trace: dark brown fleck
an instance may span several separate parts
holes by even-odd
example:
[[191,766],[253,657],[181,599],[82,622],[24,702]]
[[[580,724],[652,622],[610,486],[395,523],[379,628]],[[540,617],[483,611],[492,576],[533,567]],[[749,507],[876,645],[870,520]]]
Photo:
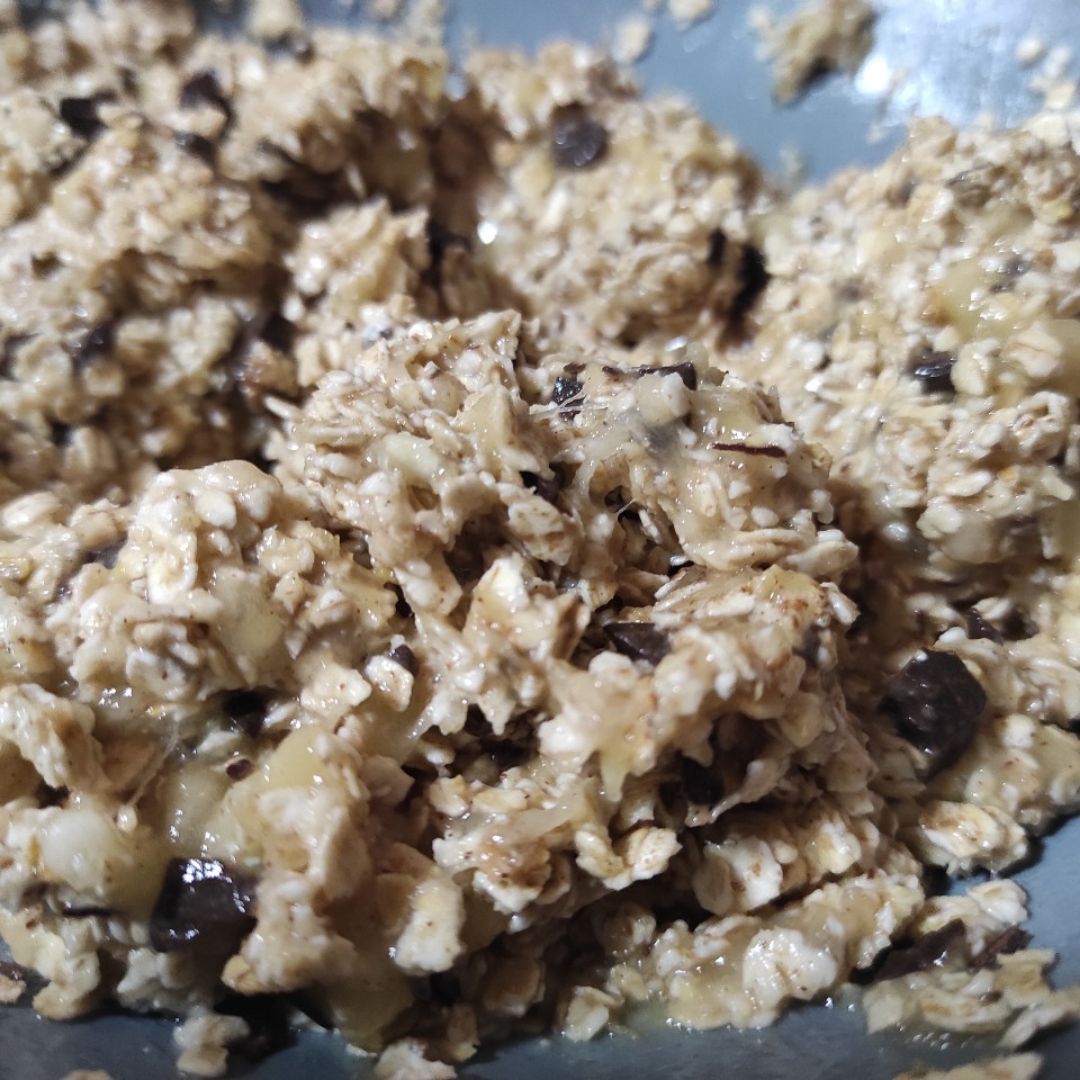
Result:
[[216,859],[172,859],[167,867],[162,887],[149,920],[150,943],[156,951],[165,952],[195,944],[221,952],[233,951],[254,926],[255,882],[249,877]]
[[242,780],[251,775],[254,770],[254,765],[249,759],[242,757],[236,757],[226,765],[225,772],[228,778],[237,781]]
[[774,458],[782,458],[786,456],[785,451],[780,447],[769,445],[758,446],[741,443],[716,442],[711,444],[711,449],[729,452],[735,452],[755,456],[764,456]]
[[267,710],[267,700],[265,692],[258,690],[238,690],[225,693],[221,699],[221,706],[231,728],[253,738],[257,737],[261,731]]
[[547,477],[528,471],[524,471],[520,474],[524,486],[552,505],[557,507],[560,488],[557,477]]
[[912,376],[919,381],[927,392],[953,393],[954,389],[951,376],[951,371],[957,359],[954,354],[923,348],[916,353],[911,362],[910,368]]
[[60,905],[61,912],[64,917],[77,919],[95,917],[109,917],[114,913],[112,909],[98,905],[74,905],[62,901]]
[[976,609],[972,607],[966,612],[967,635],[971,640],[982,639],[987,639],[999,644],[1004,643],[1004,635]]
[[1002,626],[1002,634],[1008,641],[1026,640],[1036,635],[1039,631],[1038,625],[1025,612],[1015,608],[1006,618]]
[[713,268],[718,268],[722,265],[727,246],[727,236],[721,229],[717,228],[710,233],[708,239],[708,249],[706,260],[709,266]]
[[888,951],[876,973],[876,980],[884,981],[941,966],[951,955],[960,952],[966,941],[964,926],[961,920],[954,919],[942,927],[925,935],[909,945],[894,948]]
[[670,650],[670,643],[666,633],[657,629],[651,622],[612,622],[606,624],[603,629],[617,651],[635,660],[643,660],[653,665],[658,664]]
[[386,586],[396,596],[395,609],[395,613],[402,618],[413,618],[413,610],[405,598],[404,593],[400,585],[393,583]]
[[577,104],[558,109],[554,117],[551,142],[551,155],[555,165],[561,168],[584,169],[599,162],[606,154],[608,143],[608,134],[604,126],[590,116],[584,108]]
[[196,73],[185,83],[180,92],[179,103],[182,108],[195,108],[205,106],[217,107],[224,115],[226,122],[226,128],[231,124],[234,114],[228,98],[225,94],[216,73],[208,68]]
[[679,778],[682,791],[691,804],[713,806],[725,796],[725,787],[723,779],[713,768],[705,766],[693,759],[685,756],[680,759],[679,768]]
[[754,245],[748,245],[743,250],[740,260],[739,275],[741,284],[732,302],[730,313],[732,319],[738,323],[750,311],[767,286],[770,278],[762,251]]
[[80,371],[101,357],[107,355],[113,351],[115,344],[115,329],[116,325],[114,320],[107,320],[92,327],[84,336],[72,354],[72,362],[76,371]]
[[127,540],[126,534],[117,540],[109,544],[89,550],[86,554],[85,561],[102,565],[107,569],[114,569],[119,554]]
[[25,334],[12,334],[5,339],[0,350],[0,375],[10,378],[12,365],[14,364],[18,351],[21,347],[32,339],[33,335]]
[[418,674],[419,666],[417,659],[412,649],[406,644],[401,644],[392,649],[389,653],[389,658],[399,665],[414,677]]
[[583,389],[583,384],[575,379],[561,376],[555,380],[552,395],[552,401],[556,404],[562,405],[582,395]]
[[980,969],[994,965],[1000,956],[1023,950],[1031,943],[1032,935],[1018,926],[1010,926],[988,940],[977,956],[973,958],[972,967]]
[[927,755],[929,774],[936,773],[959,758],[971,742],[987,702],[986,693],[959,657],[952,653],[929,650],[916,654],[901,671],[889,680],[881,704],[882,709],[892,717],[898,734]]
[[653,366],[643,366],[633,369],[632,374],[637,377],[642,377],[648,375],[660,375],[677,374],[688,389],[696,390],[698,386],[698,376],[694,365],[687,360],[673,365]]
[[174,143],[181,149],[204,161],[208,165],[213,165],[216,157],[216,147],[209,139],[195,132],[183,131],[176,131],[173,136]]
[[59,448],[64,448],[70,444],[72,427],[66,423],[55,420],[49,420],[50,438],[54,445]]
[[65,97],[60,99],[58,109],[61,120],[77,135],[88,140],[96,137],[106,126],[99,116],[100,105],[114,98],[109,92],[85,97]]

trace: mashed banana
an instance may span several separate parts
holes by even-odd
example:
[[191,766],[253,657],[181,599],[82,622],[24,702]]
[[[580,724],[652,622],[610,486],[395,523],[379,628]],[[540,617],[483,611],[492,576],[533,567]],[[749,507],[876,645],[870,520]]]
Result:
[[[181,1067],[213,1076],[296,1009],[381,1057],[380,1077],[446,1077],[484,1041],[541,1025],[586,1039],[651,1002],[687,1026],[766,1025],[786,1008],[861,980],[871,1028],[916,1024],[1002,1036],[1008,1049],[1080,1012],[1080,991],[1047,986],[1048,952],[1027,948],[1024,893],[1006,880],[939,897],[928,867],[957,875],[1016,864],[1035,835],[1080,803],[1080,575],[1076,571],[1080,453],[1080,170],[1075,119],[1046,112],[1012,133],[921,122],[886,165],[783,199],[733,143],[676,100],[641,101],[616,67],[581,46],[550,45],[534,63],[509,53],[474,53],[459,86],[439,48],[318,28],[276,49],[199,34],[184,4],[106,0],[24,30],[8,10],[0,40],[0,432],[0,930],[16,961],[45,977],[33,1006],[55,1020],[81,1016],[106,1002],[181,1015]],[[1003,1075],[1031,1076],[1031,1055],[1002,1059]]]

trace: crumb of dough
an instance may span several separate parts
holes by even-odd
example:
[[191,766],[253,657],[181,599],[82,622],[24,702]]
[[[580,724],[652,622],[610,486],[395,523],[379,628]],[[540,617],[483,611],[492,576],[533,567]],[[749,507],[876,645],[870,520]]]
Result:
[[854,71],[872,48],[875,12],[868,0],[809,0],[782,20],[761,6],[750,9],[750,24],[758,36],[762,54],[772,65],[774,98],[780,104],[789,104],[796,100],[819,78],[835,70]]
[[8,961],[0,961],[0,1004],[7,1005],[17,1003],[26,991],[27,987],[23,971],[19,966]]
[[248,16],[248,29],[253,36],[263,41],[272,42],[281,41],[301,31],[305,24],[304,15],[299,0],[253,0]]
[[1035,1080],[1042,1068],[1042,1058],[1040,1054],[1028,1053],[991,1059],[945,1070],[928,1069],[908,1071],[897,1076],[894,1080]]
[[[542,1029],[590,1039],[651,1003],[678,1025],[758,1027],[858,980],[868,1027],[996,1033],[1004,1053],[1080,1013],[1080,989],[1047,983],[1052,954],[1029,940],[1025,893],[1007,877],[932,896],[933,878],[1013,868],[1053,822],[1080,806],[1080,329],[1076,115],[1046,110],[1010,130],[918,119],[894,155],[815,187],[779,191],[737,144],[676,98],[641,99],[624,69],[588,46],[556,42],[535,57],[475,49],[457,72],[435,39],[310,28],[303,51],[199,34],[190,7],[168,0],[85,6],[4,38],[10,77],[0,97],[0,492],[0,932],[17,963],[46,977],[32,1004],[42,1016],[70,1020],[108,1004],[185,1018],[176,1039],[183,1069],[219,1075],[234,1044],[260,1040],[294,1000],[388,1070],[447,1076],[487,1041]],[[248,1000],[243,1019],[212,1012],[223,987]]]
[[441,1062],[429,1060],[425,1055],[423,1044],[414,1039],[404,1039],[393,1043],[383,1051],[374,1067],[374,1080],[454,1080],[458,1072],[451,1066]]
[[716,0],[668,0],[668,9],[673,19],[679,27],[686,28],[708,17],[715,8]]
[[652,43],[653,29],[651,21],[645,15],[633,14],[622,18],[616,25],[612,47],[612,54],[615,60],[623,64],[633,64],[642,59],[647,53]]
[[79,1069],[67,1073],[62,1080],[112,1080],[110,1074],[103,1070],[87,1070]]
[[1077,79],[1069,74],[1074,58],[1073,49],[1066,45],[1058,45],[1048,51],[1039,69],[1028,82],[1032,92],[1042,97],[1042,109],[1047,112],[1062,112],[1071,109],[1077,97]]
[[1035,35],[1027,35],[1018,42],[1015,53],[1017,62],[1024,67],[1030,67],[1042,60],[1047,50],[1047,45],[1043,39]]

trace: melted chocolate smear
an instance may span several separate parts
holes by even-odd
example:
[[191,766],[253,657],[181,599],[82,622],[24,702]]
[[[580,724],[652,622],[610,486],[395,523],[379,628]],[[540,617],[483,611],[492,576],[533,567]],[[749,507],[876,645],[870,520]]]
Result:
[[928,756],[928,775],[933,775],[958,759],[971,743],[987,701],[985,691],[959,658],[951,653],[929,650],[917,654],[888,683],[881,704],[881,709],[892,717],[898,734]]
[[72,362],[76,371],[81,371],[100,358],[111,353],[115,346],[115,320],[107,320],[91,328],[85,335],[72,354]]
[[150,944],[156,951],[166,952],[194,945],[223,952],[232,952],[254,927],[255,883],[251,878],[216,859],[172,859],[167,866],[163,885],[149,920]]
[[923,348],[913,357],[910,368],[912,376],[921,383],[925,392],[944,393],[954,393],[954,387],[951,374],[956,358],[954,354]]
[[679,767],[679,778],[682,791],[691,804],[713,806],[725,796],[725,787],[722,777],[714,772],[712,768],[704,766],[692,758],[681,757]]
[[981,951],[972,961],[972,967],[979,969],[985,968],[996,964],[998,957],[1026,949],[1031,941],[1032,935],[1018,926],[1010,926],[988,940]]
[[606,154],[608,146],[608,134],[604,126],[590,116],[581,105],[570,105],[557,110],[553,122],[551,142],[551,155],[554,163],[558,168],[575,169],[587,168],[600,162]]
[[414,677],[418,674],[419,668],[419,664],[415,655],[410,647],[404,643],[392,649],[389,653],[389,658],[399,665]]
[[583,394],[583,384],[574,378],[559,376],[555,381],[552,394],[552,401],[556,404],[562,405],[577,398]]
[[967,635],[971,640],[983,639],[990,640],[998,644],[1003,644],[1005,639],[1000,631],[974,608],[970,608],[966,613]]
[[251,738],[257,737],[261,732],[267,710],[267,697],[264,691],[256,690],[239,690],[225,693],[221,699],[221,706],[230,727]]
[[732,302],[730,314],[732,320],[738,324],[749,313],[767,286],[770,279],[763,254],[760,249],[753,245],[747,245],[742,252],[739,268],[740,287]]
[[551,477],[545,477],[529,471],[523,471],[520,475],[524,486],[552,505],[557,507],[560,488],[557,478]]
[[58,109],[61,120],[77,135],[88,140],[95,138],[106,126],[99,116],[99,105],[114,99],[114,95],[110,93],[103,93],[85,97],[65,97],[60,99]]
[[963,922],[956,918],[937,930],[929,933],[909,945],[895,947],[886,952],[879,965],[875,965],[871,981],[884,981],[941,966],[953,953],[959,953],[967,947]]
[[722,265],[727,248],[727,236],[721,229],[717,228],[710,233],[708,239],[708,249],[706,260],[709,266],[716,269]]
[[676,373],[681,379],[686,387],[691,390],[696,390],[698,386],[698,375],[692,363],[687,360],[673,365],[657,366],[644,366],[633,369],[632,374],[637,377],[642,377],[648,375],[658,375],[663,376]]
[[603,627],[605,633],[618,652],[635,660],[643,660],[654,666],[659,663],[670,650],[670,644],[667,635],[648,622],[610,622]]
[[216,147],[212,141],[197,133],[186,131],[176,131],[173,136],[174,143],[181,149],[193,155],[212,167],[216,158]]

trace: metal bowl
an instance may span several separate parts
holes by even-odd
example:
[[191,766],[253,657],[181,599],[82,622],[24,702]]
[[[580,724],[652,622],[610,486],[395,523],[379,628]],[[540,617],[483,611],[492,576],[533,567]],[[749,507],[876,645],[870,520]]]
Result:
[[[687,30],[679,30],[664,16],[657,19],[654,43],[637,69],[645,91],[675,90],[690,98],[713,123],[732,132],[768,169],[779,172],[789,149],[798,152],[811,179],[822,179],[843,166],[881,161],[902,137],[905,115],[938,113],[961,125],[988,111],[1010,123],[1031,112],[1037,103],[1013,54],[1018,40],[1031,32],[1052,43],[1080,45],[1080,2],[1065,0],[880,0],[874,50],[853,78],[834,77],[817,86],[796,106],[781,111],[771,103],[769,71],[757,60],[746,17],[753,0],[718,0],[715,14]],[[562,1080],[580,1076],[595,1080],[673,1076],[681,1080],[782,1080],[793,1076],[803,1080],[886,1080],[915,1067],[948,1068],[994,1054],[993,1039],[891,1034],[868,1036],[855,999],[840,999],[795,1008],[772,1028],[754,1032],[723,1030],[699,1033],[663,1028],[641,1035],[611,1035],[580,1045],[555,1038],[525,1040],[481,1052],[462,1072],[475,1080]],[[23,1007],[0,1010],[1,1077],[16,1080],[55,1080],[73,1069],[104,1069],[116,1080],[134,1080],[175,1075],[174,1024],[166,1019],[110,1014],[67,1025],[46,1021]],[[640,9],[640,0],[453,0],[448,39],[456,51],[475,43],[531,48],[554,35],[601,43],[609,38],[619,17]],[[1080,820],[1064,826],[1039,846],[1038,858],[1014,877],[1031,895],[1034,943],[1059,951],[1058,985],[1080,980]],[[307,1076],[336,1080],[367,1077],[371,1070],[335,1037],[306,1031],[288,1048],[254,1067],[237,1062],[229,1075],[275,1080]],[[1080,1075],[1079,1028],[1049,1035],[1038,1048],[1047,1056],[1042,1080],[1076,1080]],[[344,13],[338,0],[305,0],[310,18],[330,23],[359,22],[362,17]],[[883,94],[893,73],[904,68],[909,74],[890,98]],[[774,10],[790,9],[794,0],[771,0]],[[207,2],[208,21],[219,21]]]

